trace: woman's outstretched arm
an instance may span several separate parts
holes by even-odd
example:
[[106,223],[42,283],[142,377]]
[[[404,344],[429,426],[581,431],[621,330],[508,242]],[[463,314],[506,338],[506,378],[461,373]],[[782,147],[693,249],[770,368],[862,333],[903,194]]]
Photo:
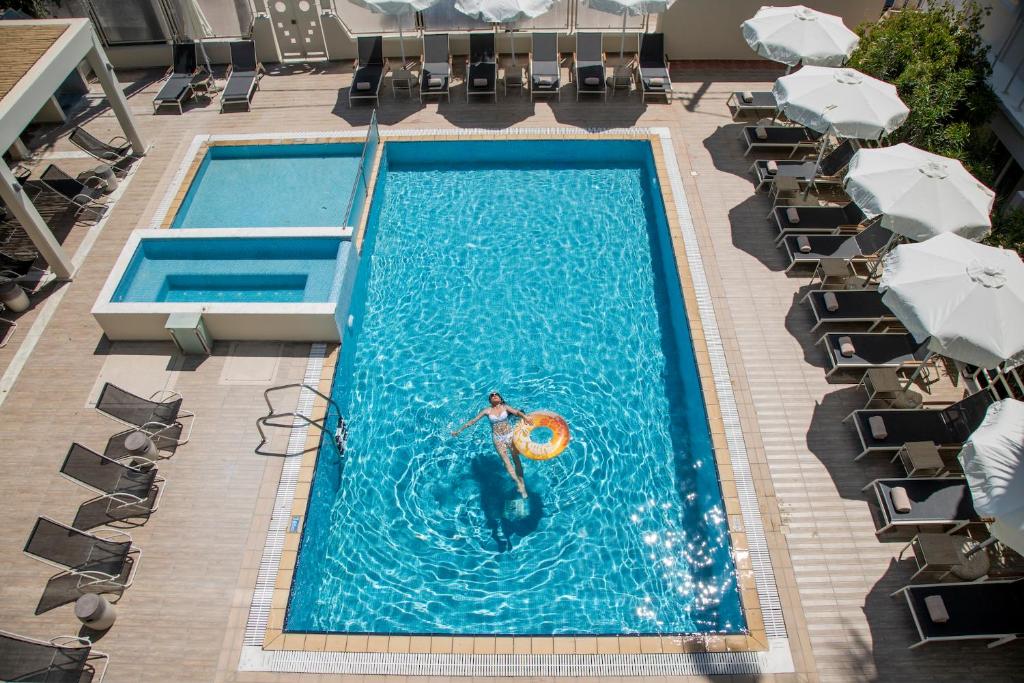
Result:
[[462,431],[471,426],[481,419],[485,415],[486,411],[482,410],[473,418],[465,423],[457,429],[451,432],[452,436],[458,436]]

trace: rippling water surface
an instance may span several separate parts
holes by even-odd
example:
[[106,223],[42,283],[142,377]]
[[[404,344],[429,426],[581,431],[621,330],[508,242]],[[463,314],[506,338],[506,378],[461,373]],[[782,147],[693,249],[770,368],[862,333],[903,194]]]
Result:
[[[391,143],[378,187],[353,307],[355,326],[345,341],[332,392],[350,426],[344,464],[330,447],[321,450],[285,628],[296,631],[477,634],[576,634],[736,632],[744,630],[703,402],[647,142]],[[530,498],[522,504],[492,445],[486,419],[456,439],[449,432],[482,408],[489,390],[499,390],[513,407],[559,411],[571,425],[573,441],[560,458],[544,462],[523,461]]]

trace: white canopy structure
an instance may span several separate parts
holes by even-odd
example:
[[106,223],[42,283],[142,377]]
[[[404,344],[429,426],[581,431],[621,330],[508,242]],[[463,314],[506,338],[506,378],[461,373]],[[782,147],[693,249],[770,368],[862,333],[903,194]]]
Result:
[[929,338],[928,347],[932,352],[979,367],[992,368],[1024,353],[1024,264],[1015,252],[976,243],[948,232],[921,243],[900,245],[885,257],[879,288],[883,293],[882,301],[919,342]]
[[640,16],[648,14],[658,14],[666,11],[671,7],[675,0],[588,0],[589,6],[599,11],[622,16],[623,20],[620,42],[620,52],[619,59],[621,63],[624,52],[624,46],[627,16]]
[[832,67],[842,66],[859,43],[859,37],[845,25],[840,17],[808,8],[802,5],[784,7],[762,6],[754,16],[741,24],[742,34],[748,45],[760,56],[792,67],[799,64]]
[[405,69],[407,61],[404,46],[404,37],[402,27],[402,19],[407,14],[412,14],[426,9],[435,4],[438,0],[350,0],[355,4],[378,14],[396,17],[400,41],[400,48],[402,60],[402,68]]
[[992,518],[989,528],[993,536],[1020,553],[1024,553],[1024,435],[1024,402],[1012,399],[1005,399],[989,406],[985,419],[970,437],[958,456],[969,484],[975,510],[982,516]]
[[969,173],[959,161],[924,151],[904,143],[889,147],[860,150],[854,155],[844,182],[846,191],[857,205],[869,216],[883,214],[882,224],[896,233],[917,241],[922,241],[944,233],[953,233],[976,241],[987,235],[991,228],[990,214],[996,194]]

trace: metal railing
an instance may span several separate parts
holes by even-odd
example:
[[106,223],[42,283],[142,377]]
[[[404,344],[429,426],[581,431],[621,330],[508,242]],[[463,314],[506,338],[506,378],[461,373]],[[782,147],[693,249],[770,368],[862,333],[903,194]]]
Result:
[[356,178],[345,212],[345,225],[354,228],[353,219],[358,222],[361,212],[370,192],[370,174],[375,163],[379,139],[379,133],[375,108],[371,113],[371,117],[368,127],[367,137],[364,144]]
[[[255,450],[257,454],[283,457],[298,454],[285,452],[281,453],[263,450],[269,439],[263,427],[272,427],[292,429],[296,426],[296,421],[316,428],[323,432],[327,432],[328,428],[324,423],[331,411],[327,411],[321,420],[315,420],[304,414],[292,411],[282,412],[276,412],[270,397],[272,393],[289,389],[299,388],[301,397],[301,391],[306,390],[325,400],[329,406],[334,408],[335,412],[338,416],[338,425],[332,435],[340,455],[344,450],[344,441],[347,436],[347,428],[339,407],[335,401],[315,388],[305,383],[293,383],[269,388],[264,392],[264,399],[268,407],[268,414],[257,419],[256,424],[261,440]],[[278,422],[274,421],[283,418],[290,418],[291,422]]]

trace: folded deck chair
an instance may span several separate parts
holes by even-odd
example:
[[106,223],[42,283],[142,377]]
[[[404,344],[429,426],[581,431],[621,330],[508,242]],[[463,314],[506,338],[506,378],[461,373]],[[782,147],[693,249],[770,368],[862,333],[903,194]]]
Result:
[[545,95],[555,94],[560,101],[560,64],[561,60],[557,45],[557,33],[533,33],[532,38],[532,47],[529,59],[529,79],[531,102],[537,94]]
[[0,630],[0,681],[13,681],[64,682],[71,683],[90,682],[99,683],[103,679],[109,659],[109,655],[93,650],[91,642],[87,638],[75,636],[60,636],[44,641]]
[[40,177],[40,181],[45,187],[59,195],[75,207],[75,216],[86,212],[98,220],[104,215],[108,207],[98,202],[103,195],[105,184],[97,179],[100,185],[96,187],[88,186],[80,180],[70,176],[55,165],[51,163]]
[[1024,578],[1007,581],[992,581],[909,585],[893,593],[891,598],[902,593],[911,612],[919,640],[908,648],[913,649],[930,642],[972,640],[992,640],[986,647],[993,648],[1012,641],[1024,635]]
[[876,535],[903,528],[914,530],[922,526],[947,528],[950,533],[970,524],[984,521],[975,510],[966,479],[960,478],[921,478],[876,479],[864,487],[863,491],[872,491],[881,519]]
[[[79,589],[88,589],[94,592],[119,592],[131,585],[141,557],[141,550],[133,544],[130,534],[116,529],[105,528],[88,533],[44,517],[39,517],[23,549],[26,554],[44,563],[62,570],[62,574],[76,576]],[[112,538],[102,538],[99,533],[109,534]]]
[[[61,475],[86,488],[99,494],[105,505],[104,511],[111,521],[120,521],[135,517],[145,517],[157,510],[163,490],[163,480],[153,462],[140,456],[135,456],[130,463],[117,461],[95,452],[77,443],[73,443],[69,449],[60,470]],[[75,528],[84,528],[76,523]]]
[[129,166],[140,158],[131,152],[131,145],[126,138],[119,136],[113,138],[106,142],[100,140],[81,127],[76,127],[69,136],[69,140],[78,147],[95,158],[106,163],[119,175],[125,174]]
[[251,110],[251,102],[255,92],[259,87],[259,81],[265,71],[257,59],[254,40],[244,40],[230,42],[231,63],[229,67],[227,83],[221,95],[221,113],[228,105],[244,105],[247,112]]
[[814,332],[821,326],[827,324],[870,324],[869,332],[883,324],[890,323],[897,323],[898,319],[882,301],[882,295],[878,290],[868,289],[858,290],[813,290],[808,292],[802,301],[809,304],[816,321],[810,331]]
[[387,63],[383,56],[383,38],[379,36],[357,37],[358,58],[349,92],[349,108],[354,100],[371,100],[378,101],[379,92],[387,67]]
[[866,370],[878,368],[890,368],[898,370],[909,367],[915,367],[928,358],[929,352],[926,342],[918,342],[908,333],[826,333],[817,344],[824,346],[828,357],[827,380],[855,382],[860,380]]
[[468,103],[470,96],[474,95],[491,96],[497,101],[496,89],[498,72],[495,45],[495,35],[491,32],[470,34],[469,48],[470,52],[467,58],[466,71],[466,98]]
[[792,156],[801,150],[810,151],[815,149],[821,134],[801,126],[745,126],[742,131],[741,138],[747,146],[745,156],[755,149],[766,151],[787,152]]
[[[193,413],[180,410],[183,399],[177,392],[157,392],[148,399],[133,394],[107,382],[103,387],[96,405],[98,411],[127,426],[135,427],[151,436],[167,436],[172,432],[180,417],[194,417]],[[187,435],[177,441],[179,445],[188,441],[191,429]],[[161,395],[165,395],[164,400],[154,400]]]
[[862,449],[855,459],[859,459],[870,453],[880,453],[893,454],[908,442],[921,441],[931,441],[941,447],[959,447],[983,421],[988,407],[996,399],[987,391],[979,391],[943,409],[863,409],[853,411],[846,419],[855,427]]
[[580,95],[593,94],[599,94],[607,101],[607,92],[605,70],[605,54],[603,48],[603,33],[576,33],[576,48],[573,67],[577,102]]
[[727,100],[727,105],[734,121],[745,115],[751,115],[755,118],[774,116],[778,115],[777,102],[775,96],[771,91],[734,91]]
[[449,35],[445,34],[423,35],[423,41],[422,70],[420,78],[420,100],[423,101],[424,96],[443,96],[450,102],[450,83],[452,72],[452,67],[449,43]]
[[[829,185],[840,184],[844,173],[857,149],[850,139],[846,139],[824,156],[809,183],[815,185],[824,184]],[[782,160],[756,160],[750,168],[756,178],[756,190],[761,191],[772,183],[780,170],[797,167],[804,167],[808,164],[815,164],[814,160],[806,158],[801,160],[790,159]]]
[[668,59],[664,49],[664,33],[643,33],[640,38],[640,46],[638,60],[638,79],[641,87],[642,101],[651,96],[662,96],[671,101],[673,93],[668,65]]
[[199,72],[196,46],[195,42],[174,43],[172,53],[172,67],[168,70],[165,83],[153,101],[154,112],[158,111],[163,107],[171,107],[176,108],[179,114],[183,113],[184,104],[194,95],[193,80]]
[[841,206],[775,206],[769,218],[774,220],[778,232],[775,238],[776,247],[780,245],[786,236],[803,234],[836,235],[844,233],[855,233],[869,221],[868,217],[853,201]]
[[893,234],[879,222],[874,222],[856,235],[788,235],[783,238],[782,243],[786,250],[790,263],[786,269],[787,273],[795,267],[816,267],[822,258],[844,259],[852,263],[862,263],[873,258],[888,244]]

